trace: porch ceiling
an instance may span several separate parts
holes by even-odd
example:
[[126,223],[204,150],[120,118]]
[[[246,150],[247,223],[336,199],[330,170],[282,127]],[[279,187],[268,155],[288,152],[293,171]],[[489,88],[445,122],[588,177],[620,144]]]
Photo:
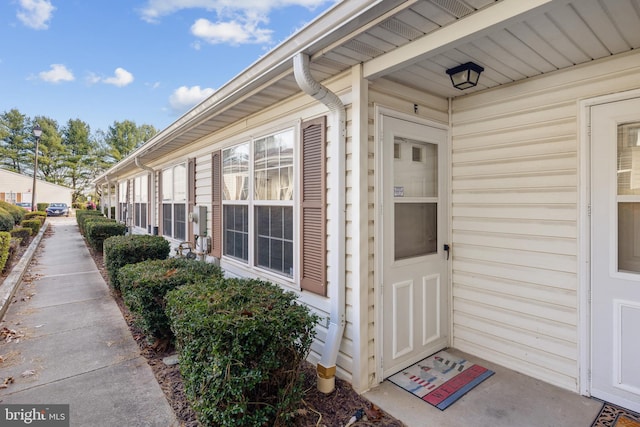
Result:
[[[356,21],[348,22],[325,37],[321,31],[303,50],[311,56],[311,73],[320,81],[339,74],[362,62],[365,76],[371,80],[383,78],[446,98],[453,98],[562,69],[640,47],[640,0],[439,0],[396,0],[379,3],[360,15]],[[206,101],[192,110],[135,153],[145,161],[151,161],[300,92],[292,73],[292,58],[300,47],[295,35],[275,51],[277,62],[261,75],[251,76],[251,67],[233,81],[243,78],[251,82],[209,105]],[[462,91],[452,88],[446,69],[470,60],[484,67],[478,86]],[[130,161],[121,165],[119,171],[123,172],[136,166]],[[320,27],[323,22],[320,18],[313,23]],[[325,16],[331,20],[331,11]]]

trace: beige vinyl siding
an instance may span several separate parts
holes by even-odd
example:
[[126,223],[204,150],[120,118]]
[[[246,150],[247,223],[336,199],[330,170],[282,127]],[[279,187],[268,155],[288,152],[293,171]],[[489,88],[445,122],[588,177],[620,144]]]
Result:
[[578,234],[579,200],[579,99],[637,88],[639,84],[640,53],[625,54],[474,95],[453,100],[452,138],[453,347],[501,364],[534,377],[573,391],[578,391],[579,329],[578,307],[579,295],[578,257],[581,240]]

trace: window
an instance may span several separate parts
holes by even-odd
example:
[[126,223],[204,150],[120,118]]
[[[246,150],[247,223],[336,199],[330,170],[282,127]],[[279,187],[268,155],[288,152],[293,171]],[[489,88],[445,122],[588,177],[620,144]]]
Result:
[[[223,254],[251,265],[272,271],[290,277],[294,275],[294,212],[294,129],[290,129],[226,149],[222,153],[223,233]],[[254,236],[249,236],[252,229]]]
[[180,240],[185,240],[186,234],[186,197],[187,193],[186,164],[181,164],[162,170],[162,213],[163,235],[169,237]]
[[118,183],[118,220],[126,224],[127,214],[127,207],[128,185],[128,181]]
[[136,177],[134,181],[134,223],[136,227],[147,228],[147,214],[148,192],[148,175],[143,175],[145,176]]

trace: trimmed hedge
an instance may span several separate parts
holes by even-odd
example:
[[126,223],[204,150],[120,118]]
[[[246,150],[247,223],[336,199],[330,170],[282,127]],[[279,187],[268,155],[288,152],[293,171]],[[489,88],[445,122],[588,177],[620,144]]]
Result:
[[24,220],[31,220],[35,219],[39,220],[42,225],[46,219],[47,216],[46,211],[36,211],[34,212],[26,212],[24,216]]
[[6,210],[2,208],[0,208],[0,231],[8,232],[9,231],[13,228],[15,224],[14,221],[14,217]]
[[111,287],[117,290],[120,289],[117,273],[125,265],[138,263],[146,260],[165,259],[168,257],[170,250],[170,245],[168,241],[161,236],[141,235],[130,235],[128,236],[117,236],[108,238],[103,242],[104,260],[105,266],[107,270]]
[[11,242],[11,236],[9,232],[4,231],[0,231],[0,272],[5,270],[4,269],[7,264],[7,261],[9,257],[9,253]]
[[23,227],[32,229],[32,235],[36,235],[39,231],[42,225],[41,221],[38,219],[25,219],[19,224]]
[[49,203],[37,203],[36,206],[37,211],[40,212],[44,212],[46,217],[46,210],[49,206]]
[[221,279],[223,275],[222,270],[214,264],[182,258],[170,258],[159,260],[149,260],[134,264],[126,265],[119,270],[117,275],[124,302],[135,316],[137,324],[148,334],[159,339],[173,339],[168,318],[165,313],[165,295],[170,291],[182,285],[200,282],[212,279],[217,280]]
[[122,236],[126,233],[126,228],[124,224],[116,222],[115,220],[102,217],[100,221],[95,218],[89,221],[85,221],[84,226],[85,232],[85,236],[90,245],[97,251],[101,253],[103,252],[103,243],[107,238],[115,236]]
[[10,231],[11,236],[15,238],[20,239],[20,245],[25,247],[28,243],[30,239],[33,234],[33,230],[31,228],[25,227],[17,227]]
[[96,211],[90,211],[83,210],[79,211],[76,211],[76,221],[78,225],[80,231],[84,236],[85,232],[84,226],[86,221],[90,219],[101,218],[106,218],[102,216],[100,212]]
[[13,218],[14,224],[19,224],[24,217],[27,211],[23,208],[2,200],[0,200],[0,208],[4,209],[10,214],[11,214]]
[[300,371],[314,337],[317,318],[307,307],[295,303],[296,296],[271,283],[245,279],[225,279],[183,286],[167,294],[167,312],[180,354],[180,369],[184,382],[186,394],[202,425],[211,426],[244,426],[287,425],[300,405],[303,394]]

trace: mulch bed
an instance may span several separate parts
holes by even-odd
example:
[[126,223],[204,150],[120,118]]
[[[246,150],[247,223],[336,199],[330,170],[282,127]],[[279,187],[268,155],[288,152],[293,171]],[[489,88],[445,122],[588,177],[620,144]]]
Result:
[[[341,427],[346,425],[354,414],[359,410],[365,412],[367,416],[356,422],[353,427],[377,426],[392,427],[403,427],[403,423],[385,413],[373,405],[366,399],[356,393],[347,382],[336,378],[336,388],[332,393],[325,395],[317,390],[315,367],[306,362],[303,370],[305,390],[302,406],[299,410],[294,427]],[[199,426],[195,413],[188,403],[178,365],[167,366],[162,359],[175,353],[174,349],[150,344],[145,335],[135,324],[132,315],[117,292],[111,291],[131,331],[133,337],[139,345],[141,353],[147,360],[153,371],[159,384],[183,427],[194,427]],[[88,246],[91,255],[104,279],[108,282],[108,278],[102,255],[96,252]],[[48,229],[45,235],[53,233],[52,228]]]

